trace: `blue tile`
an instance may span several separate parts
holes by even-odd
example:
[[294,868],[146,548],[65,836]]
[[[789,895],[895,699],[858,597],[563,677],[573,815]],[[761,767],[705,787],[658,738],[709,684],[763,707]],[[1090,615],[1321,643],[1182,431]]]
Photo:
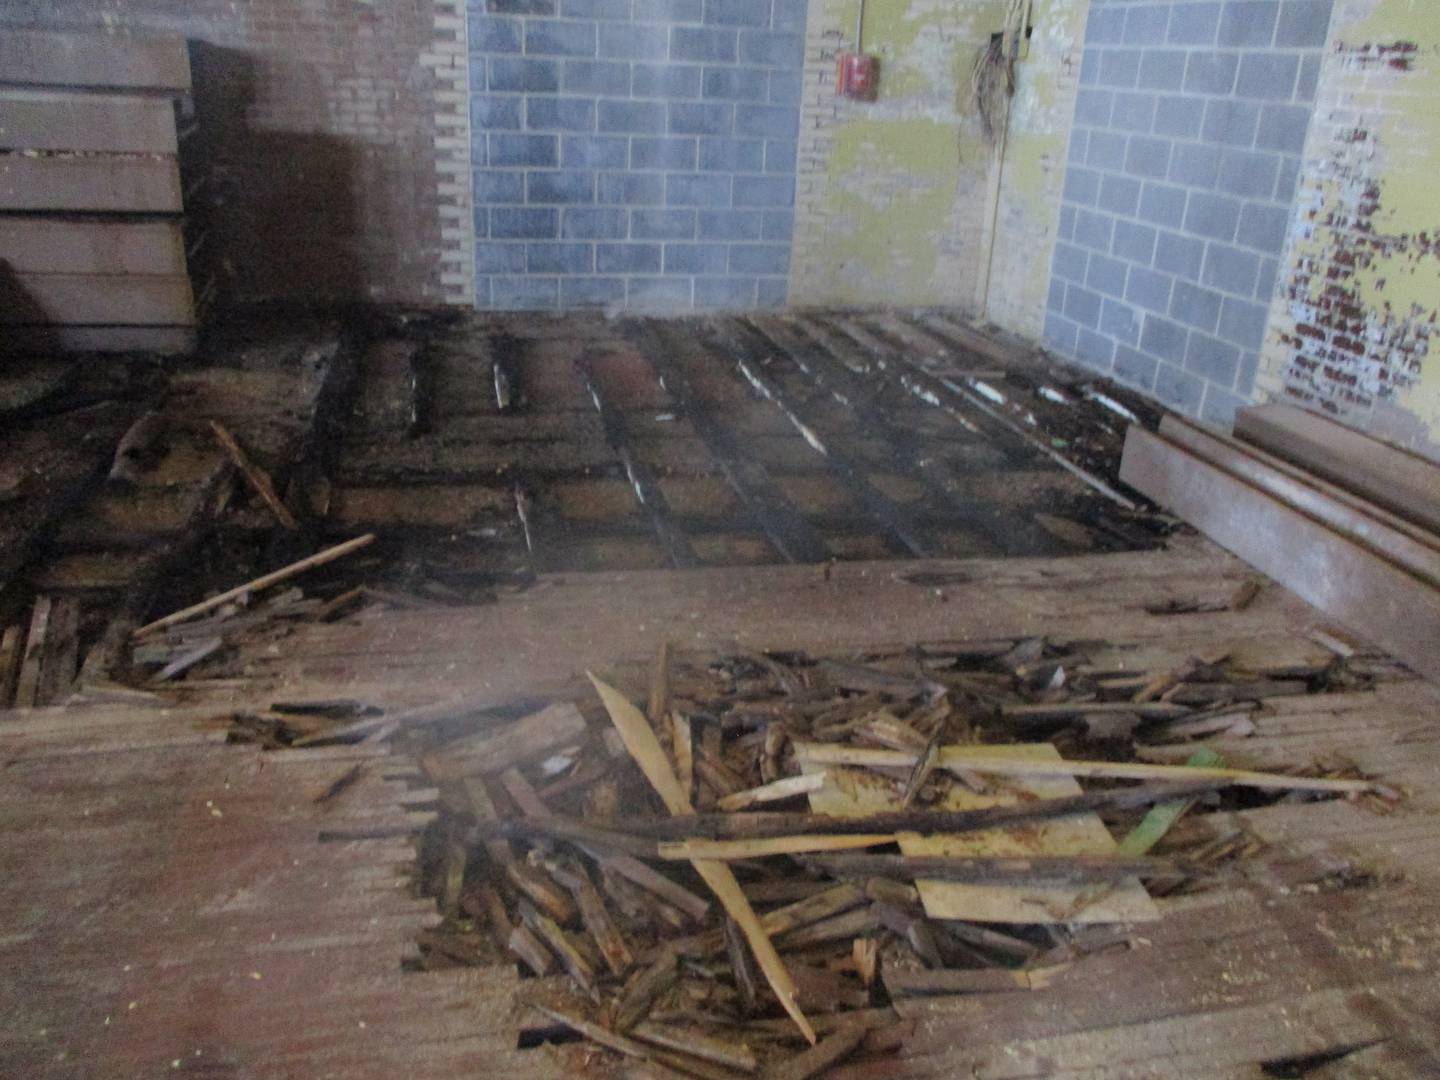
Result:
[[485,0],[484,7],[491,14],[533,15],[538,16],[553,16],[556,12],[556,0]]
[[518,53],[522,51],[522,25],[520,19],[478,16],[472,15],[469,19],[469,47],[472,52],[501,53]]
[[1156,183],[1146,183],[1142,190],[1139,218],[1152,224],[1177,228],[1183,223],[1187,199],[1185,189]]
[[635,21],[655,21],[667,23],[682,22],[700,23],[703,13],[703,0],[634,0],[633,7]]
[[1130,271],[1125,294],[1125,299],[1152,312],[1161,313],[1168,312],[1173,282],[1168,276],[1133,266]]
[[1238,63],[1237,54],[1226,52],[1191,52],[1187,63],[1184,85],[1185,92],[1218,95],[1228,95],[1234,90]]
[[520,203],[524,201],[523,173],[516,171],[494,171],[476,170],[472,176],[474,198],[476,205],[485,205],[497,203]]
[[526,135],[493,133],[488,136],[490,163],[495,166],[552,166],[558,164],[558,146],[557,137],[553,135]]
[[1219,23],[1217,43],[1225,47],[1267,48],[1273,43],[1279,6],[1278,0],[1227,0]]
[[1075,244],[1101,252],[1109,252],[1113,233],[1114,220],[1112,216],[1081,209],[1077,211],[1075,231]]
[[1188,330],[1154,314],[1147,314],[1145,321],[1145,326],[1142,332],[1141,345],[1142,350],[1160,359],[1176,364],[1183,362],[1188,342]]
[[1223,304],[1219,328],[1219,336],[1243,349],[1258,350],[1263,342],[1268,316],[1267,306],[1227,297]]
[[596,25],[591,22],[581,22],[539,21],[534,19],[527,21],[525,32],[525,52],[530,55],[548,55],[582,57],[594,56],[596,52]]
[[669,174],[666,179],[666,204],[672,206],[728,207],[730,203],[731,179],[728,175],[698,174]]
[[804,61],[804,38],[802,34],[762,30],[747,30],[741,32],[739,40],[739,58],[741,63],[786,68],[798,68]]
[[1191,335],[1184,364],[1186,370],[1226,390],[1233,385],[1239,364],[1239,350],[1233,345],[1202,334],[1196,333]]
[[725,244],[670,243],[665,245],[663,268],[664,274],[722,274],[726,272],[729,246]]
[[1125,291],[1128,267],[1124,262],[1095,253],[1090,258],[1085,282],[1088,288],[1115,297],[1123,297]]
[[489,60],[489,90],[496,91],[551,92],[559,90],[559,69],[556,61],[500,56],[491,56]]
[[532,310],[558,307],[558,279],[552,277],[540,278],[525,276],[499,277],[492,279],[492,304],[495,308],[514,310]]
[[1259,106],[1251,102],[1232,100],[1212,100],[1206,103],[1205,117],[1202,129],[1202,137],[1208,142],[1231,146],[1250,147],[1253,142],[1259,119]]
[[1153,93],[1116,93],[1110,125],[1120,130],[1144,133],[1152,130],[1157,103],[1157,98]]
[[519,96],[476,95],[471,97],[470,108],[472,126],[478,131],[495,130],[518,130],[521,126],[522,109],[521,104],[523,98]]
[[1098,326],[1102,297],[1095,291],[1073,284],[1067,285],[1064,314],[1070,319],[1080,325],[1094,328]]
[[1217,325],[1223,296],[1213,290],[1200,287],[1185,281],[1175,281],[1173,289],[1169,313],[1172,318],[1181,323],[1211,333]]
[[1190,193],[1185,220],[1185,227],[1188,232],[1214,240],[1229,242],[1234,240],[1239,221],[1240,201],[1227,196],[1198,191]]
[[633,168],[676,170],[694,170],[697,166],[697,140],[693,138],[646,138],[636,137],[631,140],[631,159]]
[[1164,42],[1169,20],[1169,5],[1165,4],[1130,7],[1126,13],[1123,39],[1124,43],[1134,45],[1156,45]]
[[1076,124],[1104,127],[1109,126],[1114,100],[1114,92],[1107,90],[1087,88],[1082,88],[1077,92],[1075,118]]
[[1247,53],[1242,58],[1236,85],[1236,94],[1242,97],[1285,101],[1291,98],[1295,88],[1300,64],[1299,57],[1293,54],[1275,54]]
[[765,157],[765,143],[760,140],[748,140],[717,138],[700,139],[699,150],[699,167],[703,170],[718,172],[758,172],[762,170]]
[[766,105],[736,105],[735,110],[735,130],[737,134],[761,136],[771,138],[794,138],[798,135],[799,117],[798,109]]
[[1140,50],[1106,49],[1101,53],[1099,73],[1097,77],[1097,85],[1125,89],[1135,88],[1140,67],[1141,55]]
[[729,270],[732,274],[784,274],[788,272],[790,259],[790,248],[786,245],[755,245],[737,244],[730,247]]
[[772,29],[802,32],[806,29],[808,0],[773,0]]
[[1196,137],[1200,134],[1204,113],[1204,100],[1199,98],[1179,96],[1164,96],[1158,100],[1153,131],[1158,135],[1187,139]]
[[1221,169],[1222,149],[1212,145],[1193,143],[1180,143],[1175,146],[1169,170],[1169,179],[1173,182],[1194,187],[1211,188],[1215,186]]
[[1289,216],[1288,210],[1282,206],[1247,203],[1242,211],[1239,230],[1240,241],[1247,246],[1271,255],[1280,255],[1288,232]]
[[586,131],[593,129],[595,121],[595,104],[592,100],[573,97],[532,96],[526,98],[526,127],[531,130]]
[[659,64],[644,64],[636,63],[634,67],[632,79],[632,94],[636,97],[657,97],[669,99],[699,98],[701,89],[702,70],[700,66],[669,63]]
[[584,277],[568,277],[561,280],[561,306],[567,308],[618,305],[624,302],[626,291],[626,282],[620,278]]
[[1162,230],[1157,241],[1154,262],[1155,268],[1193,281],[1199,280],[1205,249],[1205,241]]
[[599,55],[606,58],[645,60],[663,60],[667,58],[669,45],[669,29],[664,26],[652,26],[626,23],[602,25],[599,30]]
[[1086,365],[1101,371],[1108,371],[1113,361],[1115,342],[1110,337],[1083,326],[1078,331],[1076,350],[1076,358]]
[[794,212],[789,210],[765,209],[763,213],[763,219],[762,238],[768,241],[779,241],[788,242],[792,239],[794,227]]
[[761,68],[728,67],[705,67],[702,84],[702,98],[709,99],[740,101],[764,101],[768,96],[768,72]]
[[1221,3],[1209,0],[1199,3],[1181,3],[1173,5],[1166,40],[1172,44],[1195,45],[1213,45],[1216,39],[1221,9]]
[[724,240],[761,240],[764,219],[762,210],[701,210],[698,214],[698,234],[701,239]]
[[1132,348],[1120,346],[1116,349],[1113,370],[1115,377],[1128,384],[1146,391],[1152,388],[1158,361]]
[[675,60],[722,62],[733,62],[737,59],[738,35],[736,30],[708,28],[674,27],[670,33],[670,59]]
[[1127,152],[1126,165],[1127,172],[1134,176],[1156,179],[1163,179],[1167,175],[1172,145],[1169,140],[1164,139],[1135,136],[1131,138]]
[[1247,197],[1268,199],[1274,191],[1280,163],[1280,158],[1273,154],[1232,149],[1226,149],[1223,154],[1217,180],[1217,189],[1228,194]]
[[630,64],[624,62],[568,60],[563,65],[563,83],[565,91],[571,93],[587,93],[611,96],[624,96],[630,94],[631,76]]
[[505,243],[481,242],[475,245],[476,273],[493,274],[514,274],[523,273],[525,269],[525,243]]
[[623,169],[627,167],[629,140],[623,136],[605,136],[577,135],[562,137],[561,142],[561,164],[567,168]]
[[1102,181],[1097,202],[1099,208],[1116,214],[1128,216],[1134,215],[1138,206],[1141,188],[1141,181],[1128,177],[1106,175]]
[[1319,47],[1325,45],[1332,12],[1332,0],[1284,0],[1279,16],[1274,44],[1280,47]]
[[766,172],[793,174],[797,171],[797,143],[789,140],[766,140],[764,154],[764,168]]
[[1123,8],[1092,4],[1090,8],[1084,41],[1087,46],[1122,43],[1124,35],[1125,12]]
[[694,302],[697,307],[725,310],[745,310],[753,307],[757,284],[756,278],[732,277],[704,277],[694,279]]
[[695,210],[665,209],[632,210],[631,223],[631,236],[636,239],[678,240],[694,238],[696,230],[696,215]]
[[681,308],[687,308],[692,304],[693,280],[688,278],[632,278],[628,281],[627,300],[632,307],[649,310]]
[[527,203],[554,203],[565,204],[590,203],[594,201],[595,179],[594,174],[588,171],[545,171],[527,173],[526,179]]
[[1067,169],[1061,195],[1066,201],[1085,206],[1093,206],[1097,200],[1100,184],[1100,174],[1087,169],[1072,167]]
[[1162,403],[1180,412],[1193,415],[1198,411],[1205,389],[1205,382],[1199,377],[1186,372],[1174,364],[1163,364],[1158,365],[1153,386],[1153,394]]
[[1063,242],[1058,242],[1055,247],[1053,262],[1053,274],[1062,279],[1079,283],[1084,280],[1088,265],[1089,253],[1082,248]]
[[597,201],[602,204],[619,205],[660,205],[663,201],[664,185],[662,176],[658,174],[638,173],[601,173],[597,180]]
[[631,0],[561,0],[560,14],[566,18],[613,20],[629,20],[631,16]]
[[1086,163],[1090,166],[1118,171],[1123,170],[1128,137],[1123,134],[1110,132],[1094,131],[1089,134],[1086,156]]
[[662,102],[601,100],[599,104],[597,128],[604,132],[662,133],[665,129],[665,106]]
[[1262,110],[1255,142],[1256,147],[1297,155],[1303,151],[1311,110],[1303,106],[1277,105],[1265,105]]
[[1078,329],[1075,325],[1056,313],[1050,313],[1046,315],[1043,331],[1043,339],[1046,345],[1065,356],[1073,356]]
[[1138,344],[1142,325],[1142,315],[1138,310],[1127,304],[1107,297],[1102,304],[1099,328],[1100,332],[1118,341],[1132,346]]
[[527,269],[529,273],[587,274],[593,271],[593,245],[585,243],[532,243],[527,245]]
[[672,103],[668,105],[669,117],[668,131],[672,134],[700,134],[729,135],[734,127],[734,107],[726,103]]
[[1116,222],[1112,247],[1112,254],[1143,266],[1151,265],[1157,243],[1157,229],[1148,225],[1122,220]]
[[1214,383],[1209,383],[1206,388],[1199,418],[1228,432],[1233,427],[1235,415],[1238,410],[1251,404],[1248,399],[1222,389]]
[[658,244],[598,244],[596,248],[597,271],[601,273],[658,273],[661,266],[662,247]]
[[737,176],[734,180],[733,200],[736,207],[754,206],[765,207],[789,207],[794,205],[795,180],[787,177],[763,177]]
[[1142,89],[1163,90],[1178,90],[1183,82],[1186,59],[1186,53],[1178,50],[1146,49],[1143,54],[1136,86]]
[[625,239],[628,233],[629,211],[622,208],[586,208],[565,209],[562,219],[561,234],[563,239],[588,240]]
[[784,308],[788,299],[788,282],[786,278],[760,278],[757,283],[757,307],[772,309]]
[[705,0],[703,20],[706,24],[713,25],[754,27],[759,28],[768,27],[770,23],[771,9],[770,0]]
[[803,95],[804,79],[803,70],[771,70],[769,81],[769,103],[797,108]]

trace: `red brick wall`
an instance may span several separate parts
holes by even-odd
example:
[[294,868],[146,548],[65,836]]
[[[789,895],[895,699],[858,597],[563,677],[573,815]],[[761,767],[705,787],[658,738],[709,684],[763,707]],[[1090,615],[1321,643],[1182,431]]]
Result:
[[210,237],[233,275],[232,294],[245,299],[441,302],[441,240],[436,167],[436,70],[422,61],[436,41],[435,3],[431,0],[12,0],[0,9],[0,23],[50,29],[127,29],[181,34],[191,40],[196,104],[219,179],[208,196],[218,204]]

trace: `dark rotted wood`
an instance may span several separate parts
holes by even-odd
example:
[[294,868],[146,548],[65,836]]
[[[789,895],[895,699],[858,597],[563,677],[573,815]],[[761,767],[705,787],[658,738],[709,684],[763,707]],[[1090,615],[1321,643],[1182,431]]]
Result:
[[406,436],[412,438],[430,433],[434,427],[436,366],[437,361],[432,348],[423,344],[410,355],[409,372],[410,405]]
[[607,442],[620,459],[642,511],[649,521],[657,539],[672,565],[678,568],[699,566],[699,560],[686,535],[676,525],[667,500],[650,467],[636,456],[632,447],[627,423],[622,413],[609,403],[605,389],[595,369],[593,355],[587,352],[576,359],[577,369],[600,417]]
[[752,327],[787,357],[806,377],[845,406],[857,421],[859,431],[872,438],[884,440],[894,449],[898,460],[911,475],[921,480],[934,498],[954,513],[954,525],[976,538],[985,549],[995,553],[1046,555],[1063,553],[1067,547],[1029,517],[995,506],[979,506],[957,495],[958,481],[949,465],[934,453],[934,447],[912,430],[895,421],[874,404],[874,392],[849,371],[816,335],[807,341],[775,321],[751,320]]
[[1337,620],[1381,643],[1424,675],[1440,679],[1440,592],[1398,565],[1161,436],[1132,425],[1127,438],[1121,476],[1127,482]]
[[1290,405],[1277,403],[1245,408],[1236,413],[1235,435],[1429,530],[1440,533],[1440,464],[1391,446],[1326,417]]
[[742,376],[759,394],[776,405],[816,452],[821,455],[829,470],[901,549],[919,557],[928,557],[939,548],[934,539],[909,511],[880,491],[865,477],[863,467],[845,451],[837,439],[822,440],[800,405],[765,372],[759,358],[774,350],[750,327],[736,322],[711,323],[709,329]]
[[749,456],[742,445],[699,397],[674,356],[695,348],[694,342],[661,323],[633,321],[625,324],[624,330],[656,370],[664,386],[694,426],[726,478],[781,555],[791,562],[824,562],[830,553],[822,537],[777,487],[764,465]]

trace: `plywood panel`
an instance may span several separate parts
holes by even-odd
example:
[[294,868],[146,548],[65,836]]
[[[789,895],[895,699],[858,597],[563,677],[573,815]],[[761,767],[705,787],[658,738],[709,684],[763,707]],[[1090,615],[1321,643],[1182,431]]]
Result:
[[178,37],[134,37],[123,34],[101,34],[8,30],[0,35],[0,83],[37,86],[70,86],[187,91],[191,85],[188,53],[185,41]]
[[[927,912],[932,918],[1005,923],[1151,921],[1160,915],[1139,881],[1132,879],[1102,894],[1085,886],[1015,886],[923,880],[916,883]],[[958,856],[1115,855],[1117,843],[1094,813],[1007,829],[953,836],[900,834],[897,839],[902,852],[911,856]],[[807,760],[804,743],[795,746],[803,772],[829,771],[834,781],[808,796],[812,811],[847,818],[900,808],[893,782],[865,769],[817,765]],[[1082,794],[1074,777],[1036,777],[999,780],[994,791],[983,795],[954,785],[938,808],[946,810],[969,810],[1038,799],[1059,798]],[[1056,747],[1047,743],[977,747],[979,751],[1001,756],[1060,760]]]
[[177,147],[173,102],[164,98],[114,95],[72,94],[44,91],[0,90],[0,148],[63,151],[175,154]]
[[193,308],[189,280],[184,277],[141,277],[126,275],[17,275],[0,281],[0,325],[25,325],[66,324],[187,325],[193,322]]
[[12,272],[22,274],[103,274],[184,275],[186,271],[184,244],[179,222],[127,222],[55,219],[51,218],[0,218],[0,260],[7,264]]
[[177,161],[173,158],[90,157],[70,156],[39,157],[16,154],[0,154],[0,210],[37,211],[107,211],[179,213],[184,205]]

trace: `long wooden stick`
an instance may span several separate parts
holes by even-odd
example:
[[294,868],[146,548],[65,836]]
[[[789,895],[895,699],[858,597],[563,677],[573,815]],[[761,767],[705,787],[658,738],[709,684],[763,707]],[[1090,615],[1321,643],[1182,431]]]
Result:
[[317,567],[339,559],[374,542],[375,534],[366,534],[327,549],[164,617],[137,629],[131,636],[136,639],[145,637],[157,631],[206,613],[244,595],[262,590]]
[[717,801],[716,806],[721,811],[731,812],[745,809],[756,804],[784,799],[820,790],[826,782],[827,774],[822,772],[786,777],[768,784],[724,796]]
[[[1197,768],[1122,762],[1055,760],[1001,756],[976,747],[950,746],[941,749],[940,767],[1009,776],[1078,776],[1132,779],[1170,779],[1203,778],[1221,781],[1233,785],[1276,790],[1302,790],[1347,793],[1363,793],[1373,790],[1375,785],[1369,781],[1300,777],[1227,768]],[[830,745],[796,743],[797,755],[815,764],[905,768],[914,764],[918,755],[909,752]]]
[[283,527],[291,531],[299,529],[299,523],[277,494],[270,476],[250,459],[230,432],[217,421],[211,420],[211,428],[217,439],[249,485],[263,500]]
[[669,860],[700,860],[731,861],[784,855],[847,850],[885,845],[895,843],[895,834],[865,834],[861,835],[808,835],[754,839],[720,840],[692,839],[659,844],[659,857]]
[[[797,987],[728,866],[704,859],[695,859],[692,865],[743,931],[761,969],[780,1002],[807,1040],[813,1045],[816,1041],[815,1033],[799,1006]],[[673,816],[690,815],[691,808],[656,736],[642,713],[615,689],[587,672],[628,750]]]

